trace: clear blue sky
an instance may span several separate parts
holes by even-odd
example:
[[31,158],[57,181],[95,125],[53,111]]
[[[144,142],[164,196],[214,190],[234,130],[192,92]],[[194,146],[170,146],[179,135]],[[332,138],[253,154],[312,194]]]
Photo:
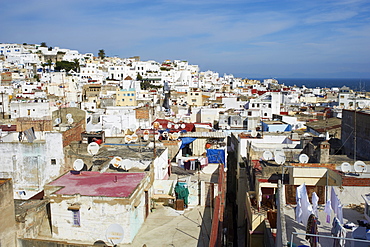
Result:
[[292,0],[265,1],[249,0],[156,0],[144,1],[122,0],[92,0],[88,1],[76,0],[25,0],[17,1],[2,1],[0,9],[0,43],[37,43],[46,42],[48,46],[75,49],[83,53],[91,52],[97,55],[99,49],[104,49],[108,56],[128,57],[138,55],[143,60],[154,60],[161,62],[166,59],[188,60],[190,64],[199,64],[201,71],[210,70],[242,77],[350,77],[361,78],[370,77],[370,0],[310,0],[306,1]]

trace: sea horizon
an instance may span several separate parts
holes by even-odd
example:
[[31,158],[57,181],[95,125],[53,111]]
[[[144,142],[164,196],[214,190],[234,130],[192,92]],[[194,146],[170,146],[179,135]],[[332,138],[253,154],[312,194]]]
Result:
[[[272,78],[278,80],[279,84],[283,84],[289,86],[296,86],[300,87],[305,86],[308,88],[314,88],[318,87],[323,88],[332,88],[336,87],[340,88],[346,86],[353,90],[360,91],[370,91],[370,78],[292,78],[274,77]],[[270,78],[247,78],[251,79],[263,81],[265,79],[272,79]]]

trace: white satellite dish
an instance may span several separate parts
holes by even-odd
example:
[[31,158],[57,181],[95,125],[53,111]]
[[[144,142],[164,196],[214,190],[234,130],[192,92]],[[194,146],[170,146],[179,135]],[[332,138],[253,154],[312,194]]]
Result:
[[281,165],[285,163],[286,159],[286,157],[284,153],[285,152],[276,152],[275,155],[274,159],[276,163]]
[[344,162],[341,164],[341,168],[342,172],[347,173],[351,172],[351,166],[348,162]]
[[304,133],[303,136],[306,137],[310,137],[312,136],[308,133]]
[[117,156],[113,158],[110,162],[111,165],[116,168],[122,167],[123,163],[123,159],[120,157]]
[[273,157],[273,155],[271,151],[264,151],[263,156],[264,160],[271,160]]
[[281,149],[277,149],[275,150],[274,150],[273,154],[275,155],[273,156],[277,156],[279,153],[283,153],[285,152]]
[[144,135],[143,137],[144,141],[148,141],[149,139],[149,135]]
[[367,168],[366,164],[362,161],[356,161],[354,164],[354,169],[356,173],[360,173],[367,172]]
[[169,133],[166,131],[165,130],[162,134],[162,136],[166,138],[167,136],[168,138]]
[[169,122],[167,125],[168,130],[169,129],[172,128],[172,124]]
[[66,118],[68,119],[72,118],[72,114],[68,113],[67,115],[66,113]]
[[178,123],[177,125],[176,123],[174,126],[175,129],[178,129],[179,127]]
[[94,155],[98,153],[99,149],[100,149],[99,144],[95,143],[97,142],[92,142],[88,145],[87,149],[88,153],[92,155]]
[[155,140],[159,140],[160,134],[155,134],[154,136]]
[[174,132],[172,135],[173,140],[177,140],[179,137],[180,136],[178,132]]
[[181,127],[183,129],[187,126],[185,124],[181,124],[180,128]]
[[54,121],[55,125],[57,125],[61,123],[61,119],[60,118],[56,118]]
[[359,102],[358,103],[358,107],[360,108],[364,108],[365,107],[365,103],[361,101]]
[[256,130],[252,130],[251,132],[251,136],[254,137],[258,136],[257,135],[257,131]]
[[74,120],[73,118],[70,118],[67,120],[69,124],[73,124]]
[[320,134],[319,137],[324,137],[325,139],[326,135],[324,134]]
[[81,159],[76,159],[73,164],[73,169],[76,171],[81,171],[83,169],[84,165],[84,161]]
[[302,155],[299,155],[299,162],[302,163],[308,163],[309,159],[308,155],[304,154],[300,154]]
[[136,142],[138,140],[138,136],[135,134],[133,134],[132,136],[131,134],[132,142]]
[[122,227],[118,224],[112,224],[107,228],[106,233],[106,237],[108,242],[114,245],[121,243],[124,237],[124,231]]
[[132,139],[132,136],[130,135],[126,135],[124,139],[125,143],[131,143]]

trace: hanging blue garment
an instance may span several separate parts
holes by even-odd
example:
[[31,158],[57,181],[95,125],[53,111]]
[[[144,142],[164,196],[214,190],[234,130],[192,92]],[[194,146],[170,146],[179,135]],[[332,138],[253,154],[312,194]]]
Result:
[[181,139],[182,141],[182,145],[181,143],[180,149],[183,149],[186,145],[191,143],[198,138],[186,137],[182,137]]
[[206,153],[208,160],[209,163],[220,163],[225,165],[225,150],[219,149],[207,149],[207,153]]

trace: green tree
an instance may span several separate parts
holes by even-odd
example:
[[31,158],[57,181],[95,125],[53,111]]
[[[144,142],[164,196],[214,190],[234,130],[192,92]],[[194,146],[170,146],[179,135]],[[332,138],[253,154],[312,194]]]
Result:
[[105,53],[104,49],[100,49],[102,50],[99,50],[98,57],[102,59],[106,58],[105,57]]
[[75,58],[77,59],[74,59],[73,63],[74,61],[74,69],[78,74],[80,71],[80,66],[79,59]]

